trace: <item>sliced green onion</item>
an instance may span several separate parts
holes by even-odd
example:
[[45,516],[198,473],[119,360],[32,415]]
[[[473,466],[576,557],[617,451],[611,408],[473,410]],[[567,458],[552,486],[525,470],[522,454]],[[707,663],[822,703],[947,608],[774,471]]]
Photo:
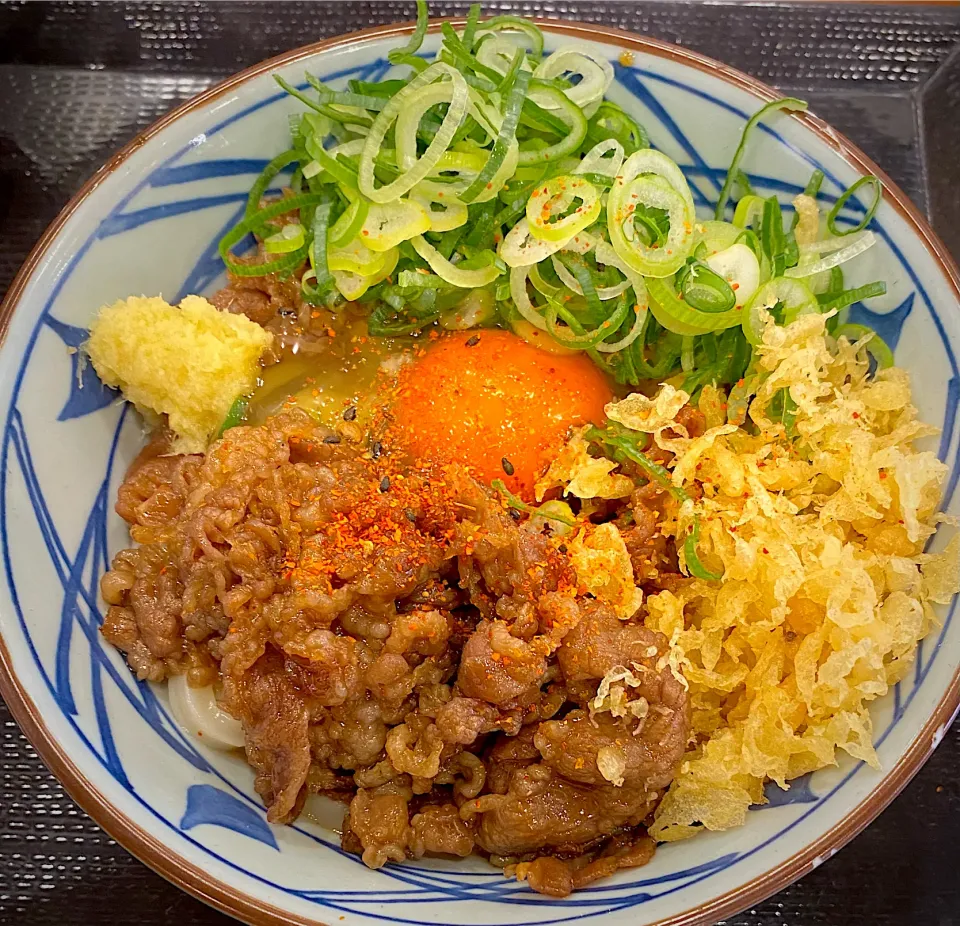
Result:
[[429,230],[431,223],[427,212],[422,205],[405,198],[400,198],[388,204],[373,203],[369,208],[367,217],[360,231],[360,239],[371,251],[380,252],[388,251],[405,241],[420,235]]
[[737,308],[725,312],[715,313],[699,311],[679,298],[673,279],[648,278],[645,280],[650,300],[650,310],[660,325],[667,330],[680,335],[698,335],[721,330],[741,324],[744,312]]
[[384,264],[377,272],[371,275],[364,276],[346,271],[333,270],[332,275],[337,289],[346,300],[353,301],[359,299],[370,289],[388,278],[395,268],[399,257],[399,248],[391,252],[387,252]]
[[273,254],[287,254],[291,252],[300,250],[304,245],[306,236],[302,225],[298,223],[288,223],[278,232],[264,239],[263,244],[265,252]]
[[624,161],[624,148],[620,141],[614,138],[608,138],[598,142],[585,154],[580,163],[574,171],[576,175],[585,176],[593,182],[599,182],[591,178],[598,177],[603,177],[603,186],[611,186],[619,171]]
[[[279,75],[273,74],[274,80],[289,94],[310,108],[336,123],[362,124],[366,127],[370,122],[369,117],[341,112],[326,104],[313,100],[305,94],[290,84]],[[320,83],[316,79],[306,75],[308,83]]]
[[397,283],[401,288],[424,289],[443,289],[449,285],[438,276],[418,268],[417,270],[403,270],[398,274]]
[[368,321],[368,332],[375,337],[396,337],[417,332],[437,321],[441,315],[439,311],[419,313],[407,311],[408,307],[404,305],[399,309],[395,309],[388,301],[384,301],[371,312]]
[[249,406],[249,399],[245,396],[238,396],[231,406],[216,435],[217,438],[221,438],[225,431],[243,424],[246,418]]
[[719,581],[723,578],[722,574],[713,572],[705,567],[699,557],[698,550],[700,534],[700,520],[695,516],[692,522],[690,531],[684,542],[684,556],[685,564],[690,575],[703,581]]
[[469,216],[468,207],[452,198],[448,200],[437,198],[436,193],[426,187],[421,183],[409,192],[409,199],[422,207],[428,216],[429,222],[429,230],[433,232],[446,232],[459,228],[467,223]]
[[371,251],[358,236],[342,247],[330,249],[328,253],[328,261],[331,270],[341,270],[364,276],[374,275],[381,269],[386,259],[383,253]]
[[802,315],[820,312],[819,305],[815,296],[800,280],[784,277],[779,277],[771,280],[762,286],[745,307],[742,313],[742,322],[744,334],[751,345],[757,345],[762,341],[763,323],[762,314],[764,310],[771,310],[779,304],[783,306],[783,324],[788,325]]
[[260,208],[260,201],[269,186],[270,182],[286,167],[299,160],[300,154],[292,148],[273,158],[265,167],[254,183],[248,195],[244,216],[250,216]]
[[782,276],[786,266],[785,254],[786,248],[786,239],[783,226],[782,212],[778,201],[774,195],[764,200],[763,212],[759,232],[761,246],[771,263],[771,272],[774,277]]
[[343,248],[358,235],[368,215],[370,205],[369,201],[358,195],[331,229],[329,241],[331,248]]
[[749,195],[754,195],[754,191],[748,176],[743,170],[738,168],[735,177],[734,185],[739,193],[739,199]]
[[555,521],[569,527],[575,526],[575,520],[565,514],[555,513],[555,506],[547,507],[550,503],[546,503],[538,508],[525,503],[510,491],[502,480],[496,479],[491,482],[491,487],[504,497],[508,507],[526,513],[532,517],[536,516],[549,521]]
[[534,104],[543,113],[541,103],[549,101],[555,107],[554,111],[545,114],[559,120],[563,127],[561,140],[545,148],[537,150],[521,150],[518,161],[519,165],[529,165],[555,161],[577,150],[585,138],[587,129],[587,121],[581,109],[562,92],[540,81],[531,81],[531,88],[535,88],[536,94],[532,89],[530,95],[533,99],[526,101]]
[[461,39],[464,46],[468,51],[472,51],[475,40],[478,23],[481,12],[481,4],[475,3],[470,6],[463,34]]
[[[360,156],[359,187],[362,193],[374,202],[387,203],[403,195],[427,176],[437,164],[454,136],[466,112],[469,99],[468,88],[461,74],[443,62],[436,62],[411,80],[405,89],[394,96],[376,118],[367,136]],[[402,172],[400,177],[387,185],[377,188],[374,183],[374,164],[387,132],[412,100],[417,98],[433,81],[447,77],[450,81],[449,105],[441,126],[423,155],[418,160],[413,153],[402,159],[398,152],[399,167]]]
[[643,127],[618,106],[610,101],[604,100],[589,121],[588,138],[595,143],[608,139],[613,139],[619,142],[628,156],[639,150],[650,147],[649,138]]
[[[591,330],[586,330],[577,323],[577,319],[560,303],[554,299],[548,298],[545,316],[547,330],[558,343],[565,347],[576,350],[587,350],[595,348],[621,327],[629,311],[629,301],[622,295],[616,308],[610,317]],[[588,291],[589,284],[589,272],[585,266],[581,264],[582,271],[588,271],[582,275],[578,273],[581,287]],[[560,328],[557,323],[560,318],[577,333],[570,335]],[[599,299],[595,303],[599,307]]]
[[797,266],[791,268],[785,272],[789,277],[809,277],[829,270],[853,259],[873,246],[876,242],[876,237],[872,231],[861,231],[859,235],[848,244],[812,262],[803,261]]
[[837,291],[831,291],[817,296],[822,313],[832,310],[840,310],[865,299],[883,295],[887,292],[886,282],[881,281],[875,281],[856,288]]
[[[833,236],[844,236],[864,230],[873,218],[882,200],[883,190],[882,183],[879,178],[873,175],[862,177],[844,191],[838,199],[828,214],[826,222],[827,229]],[[839,213],[854,194],[864,185],[871,185],[874,190],[874,197],[862,220],[855,226],[846,230],[839,230],[836,226],[836,220]]]
[[565,45],[560,47],[540,63],[534,72],[534,76],[541,80],[548,80],[567,73],[577,74],[581,78],[579,82],[562,91],[570,101],[582,108],[601,101],[614,78],[614,69],[606,58],[591,53],[579,45]]
[[742,198],[737,204],[732,222],[737,227],[745,229],[762,219],[765,201],[762,197],[752,194]]
[[469,289],[489,285],[501,275],[502,271],[495,260],[484,267],[476,269],[464,269],[446,259],[428,242],[420,235],[410,240],[418,254],[440,278],[454,286]]
[[334,179],[348,188],[355,188],[357,184],[357,175],[349,166],[339,161],[339,159],[326,151],[318,139],[311,138],[306,140],[306,148],[311,157],[323,166],[324,170]]
[[715,219],[723,220],[730,193],[746,149],[747,142],[756,125],[763,119],[771,113],[782,110],[801,112],[807,110],[807,103],[801,100],[789,97],[773,101],[765,105],[752,116],[745,125],[738,145],[724,181],[715,211]]
[[[520,122],[522,126],[542,133],[554,135],[562,139],[569,131],[569,124],[546,109],[542,108],[532,99],[528,97],[524,102]],[[529,147],[541,150],[549,146],[546,139],[534,137],[529,140]],[[565,99],[562,91],[545,82],[538,81],[536,85],[554,90]],[[577,107],[578,111],[582,114],[581,110]]]
[[407,81],[396,79],[391,79],[375,82],[370,82],[359,80],[350,80],[349,85],[352,91],[359,94],[385,98],[389,98],[406,86]]
[[[585,300],[593,318],[602,317],[604,310],[598,295],[593,273],[581,257],[572,257],[571,265],[581,294]],[[618,329],[622,320],[615,327],[607,324],[608,334],[611,334]]]
[[455,62],[468,71],[472,71],[493,84],[491,88],[496,88],[500,82],[502,75],[494,69],[483,64],[465,48],[450,22],[442,22],[441,29],[443,36],[444,50],[448,52]]
[[[674,485],[668,470],[648,457],[637,447],[637,438],[646,438],[645,434],[631,435],[623,432],[617,433],[608,428],[603,430],[591,426],[586,435],[587,439],[607,444],[614,448],[614,459],[627,459],[635,463],[647,476],[653,482],[657,483],[681,503],[693,503],[690,495],[681,487]],[[699,543],[700,531],[699,517],[694,513],[690,532],[684,543],[684,556],[688,572],[695,577],[707,581],[719,581],[723,575],[706,570],[699,558],[697,548]]]
[[[623,338],[614,342],[604,341],[597,345],[597,351],[606,354],[614,354],[629,348],[642,334],[649,316],[645,289],[639,293],[635,293],[642,302],[635,303],[633,307],[635,317],[632,325]],[[629,301],[627,301],[628,309],[625,317],[629,318]]]
[[701,312],[712,313],[726,312],[734,308],[737,302],[736,295],[728,282],[708,265],[697,261],[685,265],[676,273],[675,282],[678,290],[684,301],[692,308]]
[[391,63],[397,66],[405,65],[411,67],[415,73],[419,74],[426,70],[429,66],[428,62],[414,54],[407,53],[402,52],[391,52],[389,56]]
[[[584,295],[580,284],[561,261],[555,255],[550,258],[558,277],[567,288],[578,295]],[[600,301],[607,301],[617,297],[632,285],[631,279],[628,278],[612,286],[595,288]],[[545,295],[553,295],[555,294],[546,292],[537,285],[537,281],[534,277],[534,273],[537,269],[536,264],[531,270],[530,278],[536,288]]]
[[[683,174],[674,162],[658,151],[644,149],[633,154],[625,161],[609,195],[607,206],[607,222],[611,243],[619,256],[635,271],[649,277],[667,277],[676,272],[691,253],[695,239],[695,215],[692,196]],[[665,210],[669,219],[669,232],[662,246],[654,242],[650,245],[644,244],[636,230],[634,220],[637,210],[641,206]]]
[[[326,104],[334,104],[346,107],[350,107],[379,112],[387,105],[387,98],[361,94],[349,91],[335,91],[325,87],[316,77],[309,81],[318,91],[320,102]],[[344,117],[350,114],[344,113]]]
[[706,246],[706,253],[703,257],[709,257],[732,246],[742,233],[742,229],[731,223],[711,220],[700,223],[698,230],[699,240]]
[[316,279],[314,287],[309,294],[314,298],[319,299],[324,297],[332,285],[332,276],[328,265],[327,248],[327,241],[330,217],[334,200],[328,193],[316,207],[313,218],[313,239],[309,248],[309,255],[310,263]]
[[[581,176],[561,175],[538,185],[526,206],[526,213],[531,235],[547,242],[567,241],[595,221],[601,210],[600,191]],[[577,199],[581,205],[568,215],[564,215]]]
[[524,320],[539,330],[546,332],[547,326],[543,316],[539,313],[530,300],[526,288],[529,266],[517,266],[511,268],[510,277],[510,293],[515,307]]
[[537,263],[554,253],[562,249],[568,242],[564,241],[547,241],[534,237],[530,230],[528,220],[524,217],[508,232],[501,243],[499,250],[499,255],[509,267],[529,266]]
[[325,194],[315,194],[309,193],[283,199],[247,216],[231,229],[219,242],[218,249],[221,257],[230,272],[237,276],[253,277],[295,268],[307,258],[307,250],[305,246],[295,251],[273,260],[257,264],[250,264],[237,262],[230,250],[248,234],[260,228],[269,220],[296,210],[317,205],[325,200]]
[[747,244],[740,242],[735,242],[728,247],[706,257],[704,263],[729,284],[735,296],[735,305],[742,306],[753,296],[760,284],[760,264],[755,254]]
[[515,136],[520,114],[530,80],[529,72],[518,70],[522,52],[518,51],[515,61],[516,70],[505,108],[504,116],[498,136],[483,168],[472,183],[458,197],[465,203],[471,203],[486,187],[493,189],[495,176],[500,170],[511,148],[516,146]]
[[894,356],[892,351],[883,339],[874,331],[866,326],[855,324],[845,324],[838,327],[832,335],[836,338],[844,337],[853,344],[867,337],[871,339],[864,344],[864,349],[873,356],[879,369],[886,369],[894,366]]
[[533,56],[539,59],[543,53],[544,43],[544,37],[542,31],[532,22],[521,17],[506,15],[499,15],[483,22],[479,28],[481,32],[485,33],[503,31],[513,31],[522,33],[530,39],[532,47],[531,52]]
[[407,58],[415,56],[421,47],[429,25],[429,12],[426,0],[416,0],[417,12],[417,19],[415,28],[407,44],[403,48],[392,50],[387,57],[391,64],[398,65],[408,63]]

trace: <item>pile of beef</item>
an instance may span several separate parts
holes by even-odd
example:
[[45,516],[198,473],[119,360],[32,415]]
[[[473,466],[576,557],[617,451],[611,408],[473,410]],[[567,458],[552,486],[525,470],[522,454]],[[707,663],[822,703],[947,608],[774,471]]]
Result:
[[[406,469],[381,448],[333,434],[305,414],[294,410],[256,427],[234,428],[204,456],[161,455],[162,445],[150,445],[130,469],[116,506],[137,545],[118,554],[101,584],[109,608],[103,630],[140,678],[156,681],[185,672],[193,685],[214,685],[220,705],[243,723],[248,759],[273,823],[292,821],[313,792],[348,803],[342,845],[373,867],[436,853],[463,857],[477,851],[544,892],[559,896],[619,869],[647,863],[654,850],[643,825],[672,779],[688,743],[689,721],[685,686],[669,669],[666,638],[644,628],[642,611],[627,621],[581,591],[562,540],[509,513],[498,496],[456,467]],[[616,512],[639,576],[667,585],[678,576],[659,576],[656,518],[639,493]],[[639,684],[628,696],[647,700],[644,717],[594,709],[599,683],[619,667],[628,667]],[[614,747],[621,758],[619,781],[607,780],[597,759]]]

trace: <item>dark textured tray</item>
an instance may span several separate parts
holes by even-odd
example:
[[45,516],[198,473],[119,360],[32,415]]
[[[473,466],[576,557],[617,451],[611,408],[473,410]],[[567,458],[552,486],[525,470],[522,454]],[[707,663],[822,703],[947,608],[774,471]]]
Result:
[[[78,186],[117,148],[167,110],[238,69],[297,45],[375,24],[413,19],[412,2],[244,3],[0,3],[0,295],[35,241]],[[957,258],[960,254],[960,51],[960,7],[835,4],[779,5],[721,3],[510,1],[484,4],[486,9],[603,23],[679,43],[722,60],[811,103],[811,108],[859,144],[925,209]],[[0,702],[0,924],[136,924],[143,926],[211,924],[228,920],[174,888],[129,856],[80,811],[46,770]],[[933,757],[893,805],[845,851],[769,901],[726,922],[731,926],[960,926],[957,832],[960,820],[960,724],[955,724]],[[433,15],[462,15],[467,3],[431,3]]]

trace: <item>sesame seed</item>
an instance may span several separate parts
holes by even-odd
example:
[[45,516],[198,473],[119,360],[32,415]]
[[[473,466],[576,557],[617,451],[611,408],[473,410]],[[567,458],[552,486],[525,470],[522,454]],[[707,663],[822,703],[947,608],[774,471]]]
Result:
[[477,335],[474,335],[465,342],[465,346],[470,347],[476,346],[479,342],[481,338]]
[[416,513],[410,508],[406,508],[404,512],[406,517],[411,523],[415,523],[416,519]]
[[381,492],[387,492],[390,488],[391,484],[389,476],[385,476],[381,480],[379,486]]
[[327,436],[322,440],[326,444],[335,445],[341,443],[341,437],[336,434],[332,434]]
[[520,511],[514,508],[510,508],[509,513],[510,517],[515,521],[520,521],[522,516]]
[[513,476],[515,472],[515,468],[511,462],[508,458],[504,456],[501,461],[501,464],[504,472],[509,476]]
[[344,421],[354,421],[357,416],[357,410],[356,406],[349,406],[344,412],[342,417]]
[[374,460],[378,459],[381,455],[383,451],[382,443],[378,440],[373,442],[371,449],[371,455]]

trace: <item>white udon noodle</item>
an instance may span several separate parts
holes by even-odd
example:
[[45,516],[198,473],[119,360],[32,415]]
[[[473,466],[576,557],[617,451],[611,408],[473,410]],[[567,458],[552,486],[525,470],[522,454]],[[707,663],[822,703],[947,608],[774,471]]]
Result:
[[172,714],[181,727],[210,747],[226,750],[244,747],[244,735],[241,723],[221,708],[217,702],[213,687],[194,688],[189,686],[185,675],[177,675],[170,678],[168,684],[169,700]]
[[[218,706],[213,687],[193,688],[188,685],[185,674],[171,677],[168,684],[170,706],[174,718],[183,729],[209,747],[221,750],[232,750],[244,747],[244,737],[242,724]],[[341,832],[346,808],[344,804],[321,795],[309,794],[302,811],[305,818],[323,829]]]

